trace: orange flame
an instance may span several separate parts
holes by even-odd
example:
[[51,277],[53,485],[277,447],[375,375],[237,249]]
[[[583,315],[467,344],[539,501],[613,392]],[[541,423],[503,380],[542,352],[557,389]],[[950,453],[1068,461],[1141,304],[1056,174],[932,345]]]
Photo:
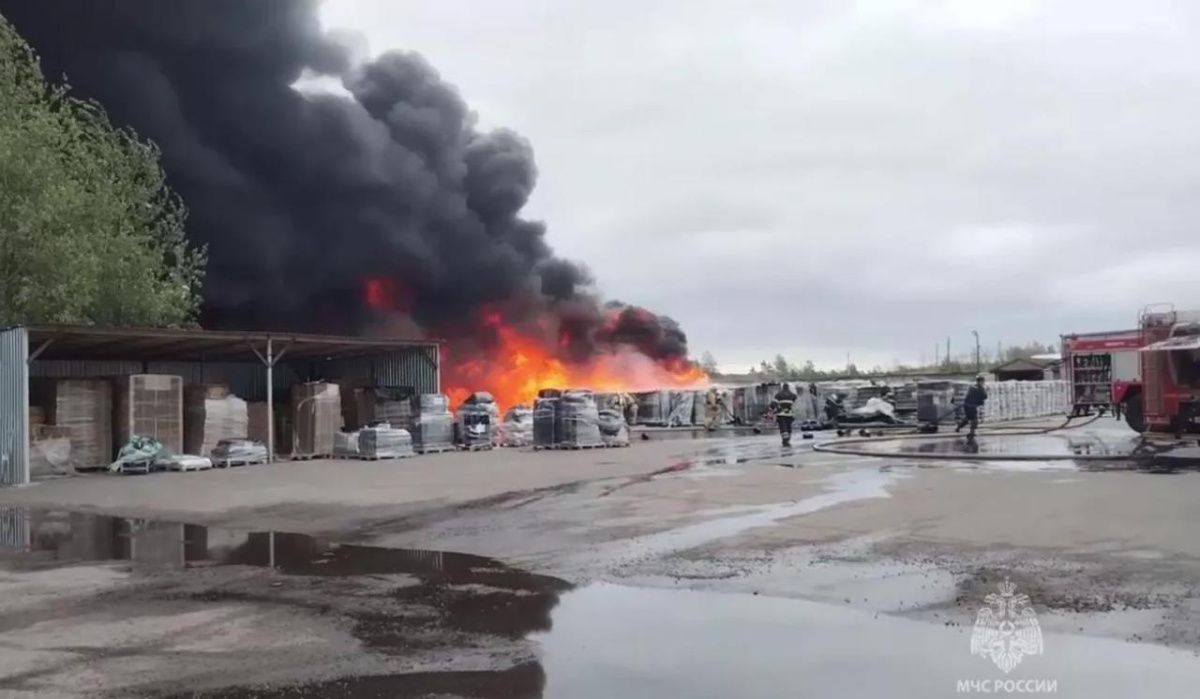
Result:
[[[483,322],[494,329],[498,342],[483,356],[449,360],[443,363],[444,391],[449,397],[452,408],[456,408],[473,391],[486,391],[493,395],[501,410],[520,404],[531,406],[539,390],[545,388],[588,388],[601,392],[652,390],[660,388],[689,388],[707,386],[708,376],[701,368],[687,361],[659,362],[629,347],[597,356],[582,363],[566,362],[555,356],[553,344],[521,334],[515,327],[504,324],[499,313],[489,312],[483,315]],[[560,335],[558,345],[566,344]]]

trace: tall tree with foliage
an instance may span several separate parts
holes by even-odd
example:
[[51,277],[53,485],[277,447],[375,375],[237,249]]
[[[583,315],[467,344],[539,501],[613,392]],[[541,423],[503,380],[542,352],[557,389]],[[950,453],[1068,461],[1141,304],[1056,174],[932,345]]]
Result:
[[66,88],[47,85],[32,51],[4,18],[0,16],[0,324],[49,322],[118,325],[180,325],[195,322],[205,259],[204,250],[189,247],[184,234],[185,209],[177,196],[167,187],[155,145],[141,140],[131,130],[114,128],[98,105],[71,97]]

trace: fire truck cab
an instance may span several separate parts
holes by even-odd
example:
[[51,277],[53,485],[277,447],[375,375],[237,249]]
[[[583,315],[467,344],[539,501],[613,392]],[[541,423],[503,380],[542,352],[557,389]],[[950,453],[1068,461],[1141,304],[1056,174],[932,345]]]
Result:
[[1130,384],[1121,401],[1127,424],[1136,431],[1172,432],[1178,434],[1196,430],[1200,423],[1200,311],[1177,311],[1172,307],[1155,306],[1146,308],[1140,316],[1139,329],[1141,333],[1140,364],[1140,381]]

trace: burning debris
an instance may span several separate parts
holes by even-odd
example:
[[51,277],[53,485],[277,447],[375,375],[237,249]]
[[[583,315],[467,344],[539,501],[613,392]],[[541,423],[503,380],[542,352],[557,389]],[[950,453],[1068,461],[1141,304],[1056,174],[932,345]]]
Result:
[[[471,390],[490,390],[502,407],[531,402],[539,386],[585,386],[599,390],[629,386],[690,385],[705,378],[687,359],[686,336],[672,320],[632,306],[602,303],[584,266],[555,257],[545,240],[545,225],[519,216],[538,178],[531,145],[511,130],[480,131],[464,100],[419,54],[394,50],[357,65],[350,50],[320,28],[314,0],[218,0],[165,4],[157,0],[38,0],[0,0],[0,10],[39,52],[47,77],[67,75],[74,90],[101,103],[116,123],[128,124],[160,146],[168,179],[189,207],[189,239],[209,247],[202,323],[213,328],[266,328],[348,333],[417,332],[450,340],[445,369],[455,405]],[[295,86],[306,75],[339,79],[348,94],[307,93]]]

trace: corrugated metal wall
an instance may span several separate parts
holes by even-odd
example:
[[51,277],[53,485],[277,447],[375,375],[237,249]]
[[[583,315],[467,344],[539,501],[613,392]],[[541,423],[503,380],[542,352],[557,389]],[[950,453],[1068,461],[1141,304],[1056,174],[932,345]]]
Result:
[[[248,401],[264,401],[266,397],[266,369],[261,363],[152,361],[148,362],[101,360],[36,360],[30,364],[30,376],[37,378],[91,378],[110,377],[144,373],[177,375],[182,377],[185,384],[196,383],[220,383],[228,385],[234,394]],[[273,382],[278,395],[284,395],[288,387],[300,380],[295,370],[282,364],[275,367]]]
[[420,393],[437,393],[440,389],[437,345],[429,345],[378,355],[333,360],[302,364],[312,378],[359,380],[373,385],[394,386],[412,386]]
[[0,485],[27,483],[28,440],[29,436],[28,413],[28,336],[25,328],[14,328],[0,331]]

